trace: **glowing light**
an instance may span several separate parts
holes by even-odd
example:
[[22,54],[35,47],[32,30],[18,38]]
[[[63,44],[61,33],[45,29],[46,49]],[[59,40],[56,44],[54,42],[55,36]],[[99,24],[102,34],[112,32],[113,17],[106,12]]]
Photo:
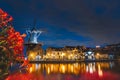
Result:
[[54,70],[53,63],[51,66],[51,71],[53,71]]
[[63,65],[62,64],[61,69],[62,73],[65,73],[65,66]]
[[75,71],[74,70],[74,68],[72,64],[71,66],[71,72]]
[[66,53],[62,53],[61,56],[64,56],[65,54]]
[[89,50],[88,54],[92,54],[91,50],[90,52]]
[[89,68],[91,69],[89,70],[92,75],[93,71],[93,68],[91,64]]
[[98,46],[97,44],[96,48],[100,48],[99,44]]
[[97,53],[97,57],[98,56],[101,54]]
[[31,57],[33,57],[33,54],[30,54]]
[[30,67],[30,73],[34,70],[32,69],[34,68]]
[[27,60],[27,57],[23,58],[26,60]]
[[50,74],[50,68],[48,66],[47,70],[47,74]]
[[25,37],[26,37],[26,34],[23,34],[20,36]]
[[103,71],[102,70],[98,70],[98,74],[101,78],[103,75]]
[[88,72],[88,66],[86,64],[86,72]]
[[98,65],[98,74],[101,78],[103,75],[103,71],[101,69],[100,65]]
[[40,69],[39,68],[39,64],[36,64],[36,70]]

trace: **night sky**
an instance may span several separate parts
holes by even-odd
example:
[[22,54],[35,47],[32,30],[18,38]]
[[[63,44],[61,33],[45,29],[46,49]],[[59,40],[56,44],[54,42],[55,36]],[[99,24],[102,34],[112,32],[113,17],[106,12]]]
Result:
[[[36,27],[44,31],[39,38],[38,41],[43,42],[44,46],[43,44],[44,49],[46,47],[52,46],[55,47],[62,47],[67,45],[70,46],[84,45],[88,47],[94,47],[97,45],[104,45],[108,44],[119,43],[120,41],[120,0],[0,0],[0,8],[1,8],[8,13],[14,18],[13,25],[17,31],[20,31],[21,33],[25,33],[27,28],[31,27],[34,25],[34,21],[36,18]],[[25,37],[25,41],[27,41],[28,35],[26,39]]]

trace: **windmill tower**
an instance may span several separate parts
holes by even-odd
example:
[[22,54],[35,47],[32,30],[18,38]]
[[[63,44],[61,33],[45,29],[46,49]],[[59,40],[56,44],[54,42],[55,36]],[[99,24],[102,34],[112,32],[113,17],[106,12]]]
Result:
[[36,43],[37,45],[38,41],[37,40],[40,35],[42,32],[43,31],[38,30],[34,27],[30,30],[26,30],[27,35],[29,35],[29,39],[28,42],[31,43]]
[[42,43],[38,42],[38,38],[42,32],[43,31],[39,30],[35,27],[35,23],[34,26],[32,29],[30,29],[26,30],[26,32],[28,36],[28,41],[29,42],[25,43],[26,48],[26,52],[28,60],[33,61],[38,61],[42,59],[43,53],[44,52],[42,48]]

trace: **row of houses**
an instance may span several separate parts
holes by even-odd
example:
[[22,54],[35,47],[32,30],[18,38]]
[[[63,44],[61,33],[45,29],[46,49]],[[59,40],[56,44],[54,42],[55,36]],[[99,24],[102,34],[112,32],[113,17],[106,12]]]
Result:
[[84,46],[66,46],[62,48],[51,47],[47,48],[46,52],[46,56],[45,54],[43,58],[45,59],[52,60],[79,60],[92,59],[92,60],[97,59],[113,59],[113,54],[111,58],[110,55],[106,53],[102,53],[99,51],[94,51],[97,49],[91,48],[87,48]]
[[83,54],[83,52],[86,48],[83,46],[75,46],[77,47],[73,46],[66,46],[62,48],[52,47],[50,47],[46,49],[46,55],[43,57],[46,59],[61,59],[59,60],[63,59],[61,60],[66,59],[79,59],[83,57],[81,57]]
[[[92,48],[88,48],[84,46],[73,46],[57,47],[49,47],[45,50],[47,51],[43,51],[43,49],[41,48],[37,48],[36,46],[36,49],[34,46],[28,50],[27,52],[28,56],[28,59],[31,60],[78,60],[93,59],[91,60],[100,59],[113,59],[117,57],[115,56],[119,56],[120,52],[120,48],[117,44],[117,46],[110,45],[112,46],[108,45],[106,46],[101,48],[101,47]],[[32,49],[33,47],[35,48],[33,49]]]

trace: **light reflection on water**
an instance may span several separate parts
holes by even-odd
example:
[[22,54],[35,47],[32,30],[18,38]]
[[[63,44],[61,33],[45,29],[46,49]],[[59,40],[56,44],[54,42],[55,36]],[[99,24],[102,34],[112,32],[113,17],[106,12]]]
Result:
[[[94,63],[77,63],[61,64],[47,64],[49,63],[45,64],[29,64],[32,65],[28,68],[27,69],[27,73],[22,73],[18,72],[13,74],[14,75],[7,76],[9,77],[5,80],[118,80],[120,79],[119,75],[120,75],[119,73],[114,73],[116,72],[113,73],[112,71],[116,65],[115,64],[114,62],[96,62],[98,63],[92,62]],[[23,78],[25,79],[22,79]]]
[[112,66],[109,65],[114,65],[109,63],[105,62],[107,63],[80,63],[66,64],[31,64],[31,67],[28,69],[30,73],[36,72],[40,71],[38,72],[43,73],[44,70],[46,73],[47,74],[59,73],[66,74],[66,73],[69,74],[75,74],[76,75],[86,73],[91,73],[91,74],[97,71],[97,72],[101,72],[102,74],[102,69],[108,69]]

